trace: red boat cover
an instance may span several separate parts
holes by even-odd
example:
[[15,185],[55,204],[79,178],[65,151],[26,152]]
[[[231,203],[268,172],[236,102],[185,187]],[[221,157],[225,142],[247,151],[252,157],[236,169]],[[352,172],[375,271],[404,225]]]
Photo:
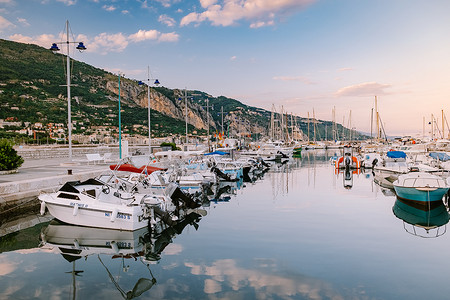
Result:
[[[160,170],[166,170],[166,169],[150,166],[143,166],[139,168],[136,167],[130,164],[124,164],[120,165],[111,165],[108,167],[112,170],[124,171],[129,172],[140,173],[144,173],[149,174],[155,171]],[[145,171],[144,169],[146,168],[147,170]]]

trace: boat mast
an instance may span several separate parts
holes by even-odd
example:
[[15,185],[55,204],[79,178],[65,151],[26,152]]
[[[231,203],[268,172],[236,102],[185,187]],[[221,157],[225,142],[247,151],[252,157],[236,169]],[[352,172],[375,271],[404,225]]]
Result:
[[349,139],[351,143],[352,140],[352,131],[351,116],[351,112],[352,112],[350,109],[349,116],[348,126],[349,128]]
[[[450,138],[450,128],[445,115],[444,113],[443,117],[445,120],[446,125],[447,123],[447,127],[448,133],[447,138]],[[445,132],[443,131],[444,139],[445,137]]]
[[432,113],[431,116],[431,139],[434,140],[434,118]]
[[308,144],[310,141],[310,127],[309,129],[310,120],[309,111],[307,114],[308,118],[307,129]]
[[336,118],[335,109],[336,109],[334,105],[332,112],[333,126],[332,124],[333,128],[332,126],[333,141],[336,141],[337,139],[337,129]]
[[375,105],[376,121],[376,130],[377,134],[376,137],[376,141],[379,142],[380,134],[380,129],[379,118],[379,114],[377,104],[377,96],[375,96]]
[[273,134],[274,128],[274,103],[272,106],[271,116],[271,120],[269,134],[270,140],[272,140],[272,142],[274,138]]
[[425,137],[425,117],[423,117],[423,131],[422,138],[424,141]]
[[313,107],[313,125],[314,139],[314,143],[316,143],[316,124],[315,115],[315,111]]
[[343,116],[342,129],[342,140],[345,140],[345,115]]

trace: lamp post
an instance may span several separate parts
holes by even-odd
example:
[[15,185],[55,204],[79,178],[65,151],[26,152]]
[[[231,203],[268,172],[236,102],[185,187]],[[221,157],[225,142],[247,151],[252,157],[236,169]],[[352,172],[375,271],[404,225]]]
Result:
[[214,107],[209,105],[209,98],[207,98],[206,101],[206,106],[205,106],[207,110],[207,131],[208,147],[208,151],[211,151],[210,146],[210,139],[209,134],[210,136],[209,119],[209,108],[212,107],[210,108],[214,109]]
[[[150,89],[150,70],[148,65],[147,79],[147,83],[148,103],[148,127],[149,143],[148,148],[149,146],[149,155],[153,154],[152,153],[151,148],[152,141],[151,136],[151,113],[150,115],[151,109]],[[158,79],[155,79],[154,84],[154,85],[158,86],[160,83]],[[141,81],[138,82],[139,85],[143,85],[143,82]]]
[[67,36],[66,42],[52,43],[50,50],[55,53],[60,50],[56,44],[67,44],[67,63],[66,70],[67,74],[66,75],[67,79],[66,83],[67,87],[68,114],[68,130],[69,150],[69,160],[72,161],[72,133],[71,110],[71,97],[70,88],[71,84],[70,69],[70,49],[69,45],[72,43],[78,43],[77,49],[81,52],[87,49],[82,42],[69,42],[69,22],[70,21],[66,20],[66,30]]
[[[188,144],[188,116],[187,105],[187,101],[188,97],[187,96],[187,92],[186,87],[184,91],[184,95],[183,97],[185,101],[185,135],[186,133],[185,143]],[[180,100],[183,98],[179,97],[178,100]]]
[[119,132],[119,159],[122,159],[122,151],[121,134],[121,94],[120,87],[121,89],[120,78],[121,74],[119,70],[118,77],[118,106],[119,112],[118,110]]

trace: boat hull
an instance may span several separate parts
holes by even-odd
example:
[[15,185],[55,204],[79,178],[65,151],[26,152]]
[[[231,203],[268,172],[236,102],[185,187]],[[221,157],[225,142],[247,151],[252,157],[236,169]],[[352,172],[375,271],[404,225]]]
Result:
[[414,201],[425,202],[441,201],[443,197],[448,191],[449,188],[431,188],[409,187],[403,187],[394,185],[394,188],[397,195],[400,198]]
[[417,203],[401,199],[397,199],[394,205],[393,210],[394,215],[398,218],[412,225],[425,227],[429,228],[443,226],[449,222],[449,215],[446,208],[442,202],[436,202],[437,204],[430,208],[425,208],[417,205]]
[[45,203],[45,206],[53,217],[63,222],[76,225],[101,228],[131,231],[143,228],[148,225],[148,220],[144,216],[144,212],[141,206],[130,206],[114,204],[108,204],[96,205],[96,203],[78,203],[74,201],[62,201],[58,198],[52,197],[53,196],[48,194],[39,196],[40,201]]

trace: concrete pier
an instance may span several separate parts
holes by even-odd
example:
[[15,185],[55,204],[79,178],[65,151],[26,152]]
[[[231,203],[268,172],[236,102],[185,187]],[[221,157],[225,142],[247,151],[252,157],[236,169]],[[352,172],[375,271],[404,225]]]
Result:
[[118,156],[113,154],[111,162],[88,162],[85,153],[106,153],[105,149],[93,148],[88,149],[84,149],[80,152],[76,152],[71,162],[67,159],[67,150],[61,149],[29,149],[25,152],[17,151],[24,159],[23,165],[18,169],[17,173],[4,174],[0,175],[0,213],[5,207],[9,208],[37,198],[40,193],[56,191],[61,186],[68,181],[85,180],[96,176],[109,170],[109,165],[118,161]]

